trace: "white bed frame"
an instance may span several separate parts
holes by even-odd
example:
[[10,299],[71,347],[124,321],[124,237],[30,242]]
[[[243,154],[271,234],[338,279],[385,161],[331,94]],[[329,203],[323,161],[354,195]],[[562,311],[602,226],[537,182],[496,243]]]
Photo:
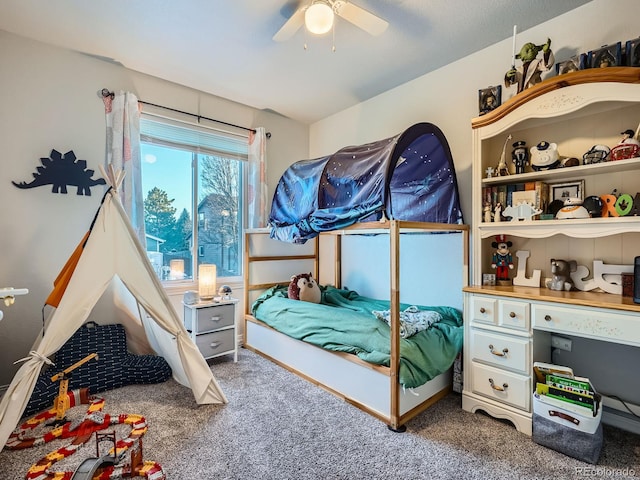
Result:
[[[248,230],[245,235],[245,304],[244,347],[261,355],[341,398],[386,423],[394,431],[404,431],[406,422],[446,395],[451,390],[452,380],[451,369],[419,387],[405,390],[398,382],[399,356],[399,302],[427,305],[447,305],[463,310],[462,288],[468,284],[469,226],[391,220],[383,222],[360,223],[343,230],[325,233],[303,245],[295,245],[270,239],[268,229]],[[390,297],[391,319],[391,355],[389,368],[370,364],[354,355],[328,351],[279,332],[253,317],[250,312],[252,303],[265,289],[277,284],[288,285],[291,275],[311,271],[321,284],[330,283],[339,288],[343,287],[343,277],[350,279],[345,285],[363,295],[375,298]],[[380,237],[386,243],[389,260],[387,265],[386,256],[376,255],[370,250],[380,247]],[[324,282],[321,274],[330,263],[334,265],[332,281]],[[426,241],[425,248],[416,252],[416,242]],[[401,255],[401,248],[411,249],[410,256]],[[380,288],[387,288],[385,297],[380,296]],[[401,296],[400,279],[406,282]],[[320,251],[324,262],[321,272]],[[428,235],[435,233],[447,233],[447,235]],[[364,242],[364,249],[356,246]]]

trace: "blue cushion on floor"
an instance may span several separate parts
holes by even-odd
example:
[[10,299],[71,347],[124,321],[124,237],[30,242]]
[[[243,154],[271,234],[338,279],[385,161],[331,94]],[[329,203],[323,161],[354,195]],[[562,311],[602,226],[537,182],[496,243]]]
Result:
[[78,329],[56,354],[53,360],[55,365],[42,370],[24,414],[26,416],[52,407],[59,388],[59,382],[52,382],[51,377],[93,353],[98,353],[98,359],[92,359],[70,372],[69,389],[88,388],[90,395],[132,384],[150,384],[163,382],[169,379],[172,373],[169,365],[163,357],[155,355],[135,355],[128,352],[126,344],[126,333],[122,324],[100,325],[90,322]]

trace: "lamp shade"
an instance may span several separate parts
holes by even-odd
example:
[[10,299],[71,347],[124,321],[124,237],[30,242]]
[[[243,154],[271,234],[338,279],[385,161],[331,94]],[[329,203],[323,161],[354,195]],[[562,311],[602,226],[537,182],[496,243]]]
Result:
[[170,269],[169,278],[172,280],[184,279],[184,259],[174,259],[170,261]]
[[330,5],[329,5],[323,1],[318,1],[309,6],[305,12],[305,26],[309,32],[320,35],[329,32],[333,26],[334,18],[334,13]]
[[198,285],[199,295],[201,299],[211,299],[217,294],[216,285],[216,264],[200,264],[198,271]]

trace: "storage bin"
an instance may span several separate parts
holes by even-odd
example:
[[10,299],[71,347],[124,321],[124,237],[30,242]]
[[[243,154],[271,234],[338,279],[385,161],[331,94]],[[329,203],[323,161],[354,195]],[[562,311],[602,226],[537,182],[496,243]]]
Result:
[[585,462],[597,464],[603,444],[603,431],[601,423],[602,407],[598,408],[596,416],[579,414],[569,405],[565,408],[560,407],[557,402],[551,402],[542,395],[534,393],[533,398],[533,427],[532,438],[534,442]]

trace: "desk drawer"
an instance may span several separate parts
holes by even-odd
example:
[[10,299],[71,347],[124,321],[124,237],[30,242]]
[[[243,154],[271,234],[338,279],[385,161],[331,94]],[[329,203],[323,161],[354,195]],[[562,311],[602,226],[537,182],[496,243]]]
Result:
[[481,296],[472,296],[471,301],[473,317],[471,321],[486,324],[495,324],[496,322],[498,310],[497,307],[497,300],[496,298]]
[[562,307],[550,304],[534,304],[532,306],[532,315],[534,328],[584,337],[631,345],[640,346],[640,315],[628,313],[618,313],[614,310],[572,307]]
[[532,394],[531,382],[530,377],[513,373],[472,362],[472,388],[474,392],[501,402],[529,412]]
[[206,332],[234,325],[234,305],[219,305],[198,309],[197,312],[196,333]]
[[235,329],[231,328],[221,331],[198,335],[196,338],[196,345],[206,359],[220,354],[227,353],[234,350],[235,333]]
[[527,338],[519,338],[475,329],[471,329],[471,351],[472,359],[498,367],[516,371],[525,375],[530,371],[531,359],[531,353],[530,340]]
[[530,328],[530,310],[528,302],[504,300],[499,300],[499,306],[498,325],[504,327],[517,330],[528,331]]

